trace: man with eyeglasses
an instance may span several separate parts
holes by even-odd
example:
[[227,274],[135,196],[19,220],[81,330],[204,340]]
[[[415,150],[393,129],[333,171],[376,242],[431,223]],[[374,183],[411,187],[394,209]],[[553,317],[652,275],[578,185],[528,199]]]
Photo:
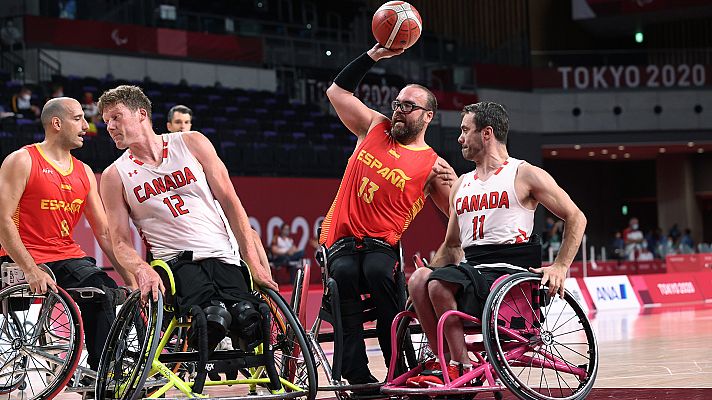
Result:
[[360,306],[360,293],[370,293],[377,308],[377,327],[379,343],[387,364],[391,356],[390,339],[390,326],[395,316],[405,305],[400,303],[394,276],[399,259],[397,249],[400,238],[430,196],[441,211],[447,215],[450,186],[456,178],[455,172],[425,141],[426,130],[437,109],[437,102],[431,91],[419,84],[410,84],[403,88],[392,105],[393,113],[391,118],[369,108],[353,94],[362,78],[378,60],[402,54],[403,50],[389,50],[377,44],[345,67],[336,77],[326,93],[342,122],[358,138],[355,151],[350,158],[337,195],[323,223],[319,243],[326,246],[330,275],[336,280],[340,296],[345,349],[343,356],[343,375],[352,385],[377,382],[368,369]]

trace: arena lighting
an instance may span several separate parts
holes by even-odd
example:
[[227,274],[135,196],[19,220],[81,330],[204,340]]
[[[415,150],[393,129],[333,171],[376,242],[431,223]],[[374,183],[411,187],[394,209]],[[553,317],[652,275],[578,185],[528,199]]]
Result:
[[694,147],[694,142],[688,142],[687,145],[689,147]]
[[641,44],[639,43],[643,43],[644,39],[644,36],[642,31],[637,31],[634,36],[635,38],[635,42]]
[[617,154],[612,154],[611,157],[611,159],[617,159],[618,155],[617,157]]
[[665,153],[666,151],[666,149],[661,147],[660,149],[659,147],[659,153]]
[[623,216],[628,215],[628,207],[627,205],[623,205],[621,208],[621,212]]
[[588,154],[590,156],[594,156],[595,154],[595,152],[593,151],[589,151]]
[[555,150],[552,150],[550,154],[553,156],[555,156],[559,153]]
[[574,149],[576,150],[580,150],[581,148],[581,146],[577,144],[578,145],[574,145]]
[[618,150],[622,150],[621,151],[625,149],[625,146],[621,145],[619,147],[618,145]]
[[698,147],[697,152],[701,154],[702,152],[703,154],[705,150],[704,149],[704,148],[699,148]]
[[333,53],[329,50],[326,50],[325,54],[328,56],[331,56],[332,54]]
[[630,154],[628,153],[624,153],[624,158],[630,158]]
[[601,154],[605,155],[608,154],[608,149],[602,149],[601,152]]

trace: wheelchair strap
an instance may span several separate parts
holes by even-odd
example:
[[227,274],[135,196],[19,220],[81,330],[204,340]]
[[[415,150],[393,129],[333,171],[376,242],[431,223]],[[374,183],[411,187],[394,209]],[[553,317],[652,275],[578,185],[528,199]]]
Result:
[[363,240],[359,240],[354,237],[345,237],[336,241],[332,246],[327,249],[327,262],[330,263],[335,258],[345,254],[352,254],[362,252],[381,252],[392,256],[397,260],[399,259],[398,252],[395,247],[391,245],[387,242],[381,239],[368,237],[364,237]]
[[542,259],[541,254],[541,245],[537,243],[528,242],[530,243],[509,244],[501,245],[482,245],[470,246],[464,249],[467,262],[472,265],[496,263],[506,263],[525,268],[529,267],[533,267],[537,268],[541,266]]

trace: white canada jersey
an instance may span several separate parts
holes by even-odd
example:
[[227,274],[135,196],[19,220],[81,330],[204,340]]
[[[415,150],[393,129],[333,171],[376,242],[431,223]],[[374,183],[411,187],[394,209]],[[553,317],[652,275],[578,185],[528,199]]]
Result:
[[240,265],[240,257],[236,243],[231,243],[228,223],[222,217],[208,183],[202,167],[184,143],[183,132],[175,132],[161,135],[163,140],[163,159],[161,164],[155,167],[135,160],[128,150],[114,163],[122,180],[131,218],[155,258],[167,260],[174,258],[183,250],[192,251],[194,261],[210,258],[216,258],[223,262]]
[[454,198],[454,206],[459,225],[461,245],[463,249],[475,245],[508,244],[528,242],[532,232],[534,223],[534,210],[526,209],[520,202],[515,191],[515,179],[518,168],[524,161],[509,157],[498,170],[485,181],[478,178],[477,170],[465,174]]

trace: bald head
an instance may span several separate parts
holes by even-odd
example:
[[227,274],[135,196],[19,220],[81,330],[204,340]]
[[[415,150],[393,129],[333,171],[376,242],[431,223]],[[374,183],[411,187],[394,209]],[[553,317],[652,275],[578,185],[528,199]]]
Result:
[[43,128],[47,129],[52,124],[52,118],[56,117],[63,119],[67,117],[70,110],[69,105],[74,102],[79,103],[74,99],[67,97],[60,97],[48,100],[44,106],[41,113],[41,121]]

